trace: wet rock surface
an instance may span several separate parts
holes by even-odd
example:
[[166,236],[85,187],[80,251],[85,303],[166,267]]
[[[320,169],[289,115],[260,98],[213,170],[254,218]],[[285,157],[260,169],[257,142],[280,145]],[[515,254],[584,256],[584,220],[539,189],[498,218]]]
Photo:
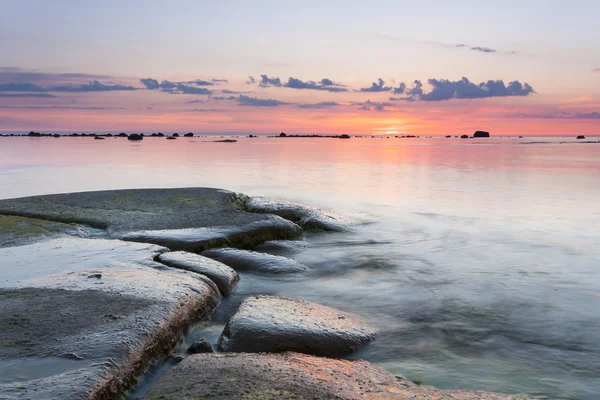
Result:
[[424,386],[419,386],[402,378],[395,377],[382,369],[363,361],[353,361],[330,359],[295,353],[269,354],[240,354],[199,354],[188,357],[161,377],[157,383],[144,398],[148,400],[168,399],[175,398],[229,400],[243,399],[248,400],[353,399],[404,399],[493,400],[526,399],[528,397],[479,392],[453,391],[443,391]]
[[83,235],[82,229],[74,225],[23,217],[3,215],[0,215],[0,247],[17,246],[32,243],[36,241],[43,240],[50,238],[68,235],[75,236]]
[[239,277],[235,270],[222,263],[207,257],[188,252],[179,251],[175,252],[169,252],[160,254],[158,260],[162,263],[170,267],[182,269],[204,275],[211,279],[216,284],[223,295],[229,295],[239,280]]
[[155,245],[131,243],[112,240],[72,238],[51,240],[28,245],[0,249],[0,325],[2,329],[0,350],[0,398],[34,399],[47,398],[73,399],[86,398],[115,398],[130,386],[149,363],[166,355],[193,321],[207,317],[220,301],[220,294],[215,284],[207,278],[190,272],[172,269],[152,260],[165,249]]
[[201,254],[223,263],[238,271],[246,271],[264,273],[281,274],[296,273],[308,270],[308,267],[289,258],[263,253],[253,251],[228,248],[206,250]]
[[246,202],[246,209],[251,212],[260,213],[266,213],[278,215],[299,225],[304,229],[309,230],[344,231],[349,229],[349,225],[348,221],[344,221],[342,217],[336,216],[332,213],[291,202],[267,197],[251,197]]
[[375,338],[375,332],[367,325],[352,315],[329,307],[303,301],[279,297],[262,295],[249,297],[242,302],[239,308],[226,325],[219,339],[219,349],[226,352],[277,352],[292,351],[322,356],[335,357],[347,355]]
[[191,344],[187,351],[192,354],[209,353],[213,353],[214,351],[211,345],[206,339],[202,338]]
[[[244,211],[247,196],[224,190],[208,188],[182,188],[180,189],[141,189],[86,192],[38,196],[4,200],[0,200],[0,214],[37,218],[56,222],[85,224],[95,228],[107,229],[111,237],[155,243],[169,246],[176,250],[202,249],[209,245],[231,245],[237,247],[250,247],[255,246],[267,240],[292,238],[300,234],[302,230],[297,225],[272,215],[263,215]],[[200,228],[200,232],[184,232],[170,242],[165,234],[175,234],[175,230]],[[194,247],[194,235],[198,236],[197,240],[203,243]]]

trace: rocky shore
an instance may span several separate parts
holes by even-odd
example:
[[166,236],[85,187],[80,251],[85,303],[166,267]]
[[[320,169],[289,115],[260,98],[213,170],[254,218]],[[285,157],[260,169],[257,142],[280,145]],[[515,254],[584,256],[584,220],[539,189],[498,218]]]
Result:
[[[209,318],[223,297],[233,292],[240,279],[238,271],[254,274],[302,274],[309,268],[289,258],[263,253],[261,248],[295,245],[289,240],[299,237],[304,230],[351,231],[352,223],[336,215],[296,204],[207,188],[102,191],[39,196],[0,201],[0,392],[1,399],[119,399],[136,384],[137,379],[153,364],[162,362],[194,323]],[[378,338],[375,329],[351,314],[322,305],[294,299],[256,294],[247,296],[224,329],[218,343],[219,353],[211,353],[210,344],[198,342],[193,352],[209,352],[188,356],[164,374],[145,396],[149,399],[409,399],[522,399],[526,397],[479,392],[446,392],[408,382],[364,361],[338,359]]]

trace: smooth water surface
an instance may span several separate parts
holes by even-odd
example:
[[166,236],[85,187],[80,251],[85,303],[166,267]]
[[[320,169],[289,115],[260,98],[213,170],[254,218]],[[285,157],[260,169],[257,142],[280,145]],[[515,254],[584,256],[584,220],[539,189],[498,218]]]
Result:
[[396,374],[442,388],[482,389],[505,392],[522,392],[554,398],[593,399],[600,389],[600,144],[578,142],[573,139],[358,139],[239,138],[237,143],[213,143],[211,138],[147,138],[140,142],[109,138],[98,142],[90,138],[0,138],[0,198],[75,191],[126,188],[200,186],[218,187],[256,195],[270,195],[335,211],[365,222],[350,233],[309,233],[300,238],[308,243],[298,250],[278,252],[310,266],[310,272],[290,277],[271,277],[241,273],[241,284],[219,309],[212,325],[198,332],[214,342],[227,319],[245,295],[260,293],[279,294],[325,304],[356,313],[379,330],[379,339],[352,357],[364,358]]

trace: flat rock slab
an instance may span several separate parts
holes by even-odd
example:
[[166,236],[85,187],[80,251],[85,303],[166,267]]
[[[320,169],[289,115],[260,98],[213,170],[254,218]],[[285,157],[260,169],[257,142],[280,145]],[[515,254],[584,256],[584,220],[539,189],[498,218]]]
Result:
[[0,249],[0,361],[0,398],[42,399],[115,398],[134,383],[137,376],[152,362],[165,355],[193,322],[209,315],[217,305],[221,296],[216,285],[205,276],[168,267],[152,260],[167,249],[155,245],[132,243],[113,240],[69,238],[51,240],[28,245]]
[[350,314],[329,307],[303,301],[279,297],[262,295],[249,297],[242,302],[239,308],[226,325],[219,339],[218,345],[220,350],[227,352],[277,352],[292,351],[316,355],[334,357],[346,355],[374,339],[376,334],[369,326]]
[[294,222],[299,225],[304,229],[309,230],[344,231],[349,230],[349,222],[342,217],[329,212],[292,202],[266,197],[259,196],[249,198],[246,202],[246,209],[251,212],[275,214]]
[[[246,247],[255,246],[267,240],[293,238],[301,233],[301,228],[293,223],[273,215],[265,215],[247,212],[244,207],[248,196],[224,190],[209,188],[181,188],[179,189],[142,189],[103,191],[59,194],[0,200],[0,214],[22,216],[58,222],[83,224],[96,228],[107,229],[111,237],[122,238],[128,235],[130,240],[144,241],[148,238],[154,238],[148,242],[163,245],[170,244],[170,248],[176,250],[202,250],[207,245],[229,245],[237,247]],[[216,228],[212,231],[204,229],[201,240],[203,244],[194,248],[192,239],[167,241],[175,229]],[[159,233],[166,230],[169,235]]]
[[202,255],[219,261],[238,271],[247,271],[265,273],[282,274],[303,272],[309,268],[289,258],[263,253],[253,251],[228,248],[205,250]]
[[6,247],[17,246],[51,238],[68,235],[75,236],[84,236],[81,228],[73,225],[31,218],[5,215],[0,215],[0,247]]
[[148,400],[186,399],[241,400],[259,400],[370,399],[395,400],[406,399],[491,400],[528,399],[523,396],[514,396],[482,392],[444,391],[424,386],[418,386],[402,378],[395,377],[382,369],[364,361],[350,361],[324,358],[295,353],[269,354],[239,354],[201,354],[189,356],[162,376],[144,398]]
[[162,263],[170,267],[186,270],[204,275],[210,278],[216,284],[223,295],[229,295],[239,280],[239,276],[235,270],[222,263],[206,257],[192,253],[180,251],[163,253],[159,255],[158,260]]

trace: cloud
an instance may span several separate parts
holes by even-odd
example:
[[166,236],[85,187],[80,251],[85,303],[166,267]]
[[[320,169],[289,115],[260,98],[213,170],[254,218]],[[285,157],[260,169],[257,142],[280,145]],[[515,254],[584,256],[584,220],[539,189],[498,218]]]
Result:
[[392,90],[392,87],[388,86],[385,86],[385,81],[379,77],[378,82],[373,82],[370,88],[361,88],[360,91],[363,92],[383,92]]
[[78,73],[48,73],[44,72],[30,71],[17,67],[0,67],[0,83],[15,82],[31,82],[43,86],[65,84],[72,84],[83,83],[95,80],[114,80],[115,78],[111,76],[105,75]]
[[404,94],[404,93],[406,90],[406,84],[404,83],[400,83],[398,87],[393,90],[394,91],[394,95],[400,94]]
[[158,89],[160,87],[159,83],[156,79],[148,78],[142,78],[144,79],[140,79],[140,81],[147,89],[152,90]]
[[211,86],[215,84],[212,82],[196,79],[196,80],[185,82],[181,82],[181,83],[190,85],[201,86]]
[[212,82],[217,83],[227,83],[228,81],[228,79],[212,79]]
[[281,87],[282,85],[280,78],[269,78],[266,74],[262,74],[261,77],[259,84],[260,87],[271,87],[269,86]]
[[496,53],[497,51],[493,49],[485,47],[481,47],[477,46],[478,47],[470,47],[470,50],[475,51],[486,53]]
[[195,100],[188,101],[185,103],[189,104],[204,103],[206,103],[210,101],[210,100],[206,99],[208,100],[201,100],[197,99]]
[[46,89],[37,85],[30,83],[7,83],[3,84],[0,84],[0,91],[7,91],[28,92],[43,92],[47,91]]
[[348,90],[342,87],[339,87],[331,80],[327,78],[322,79],[319,83],[312,81],[307,81],[305,82],[301,80],[296,78],[290,77],[286,83],[283,86],[287,88],[297,89],[301,89],[320,90],[331,92],[345,92]]
[[174,94],[190,94],[207,95],[211,95],[213,92],[210,90],[205,88],[185,85],[183,84],[177,84],[176,89],[176,91],[169,91],[169,93]]
[[470,82],[467,78],[463,77],[460,81],[452,81],[444,79],[429,79],[428,83],[433,89],[426,94],[423,90],[423,85],[421,81],[415,79],[413,87],[405,90],[407,97],[401,98],[392,97],[390,100],[419,101],[441,101],[453,99],[471,99],[497,97],[526,96],[536,93],[529,84],[516,81],[512,81],[506,86],[502,80],[491,80],[477,84]]
[[227,89],[223,89],[221,92],[224,94],[240,94],[241,92],[231,90]]
[[0,93],[0,98],[56,98],[57,96],[47,93]]
[[135,87],[131,86],[104,84],[96,80],[85,84],[74,86],[69,85],[65,86],[56,86],[48,87],[46,91],[53,92],[86,92],[109,91],[130,91],[137,90]]
[[240,95],[237,99],[239,105],[244,106],[252,106],[271,107],[283,105],[287,103],[272,99],[262,99],[251,97],[244,95]]
[[195,108],[197,109],[190,109],[182,110],[182,112],[186,112],[203,113],[209,113],[224,112],[228,112],[228,110],[220,109],[199,109]]
[[123,110],[127,108],[122,107],[105,107],[83,106],[0,106],[0,108],[5,109],[66,109],[89,110]]
[[249,84],[254,84],[256,81],[254,77],[250,76],[248,77],[249,79],[244,83]]
[[593,73],[600,73],[600,66],[599,68],[595,68],[590,71]]
[[351,104],[359,106],[358,110],[367,111],[375,110],[376,111],[386,111],[386,107],[393,107],[394,105],[393,103],[381,102],[373,102],[369,100],[366,100],[368,101],[362,103],[358,102],[352,102]]
[[533,114],[516,114],[515,117],[524,118],[554,119],[600,119],[600,112],[593,112],[585,113],[577,112],[579,113],[561,112],[547,112],[549,113]]
[[318,109],[339,106],[339,103],[335,102],[319,102],[321,103],[309,104],[302,104],[298,105],[299,108],[310,109]]

